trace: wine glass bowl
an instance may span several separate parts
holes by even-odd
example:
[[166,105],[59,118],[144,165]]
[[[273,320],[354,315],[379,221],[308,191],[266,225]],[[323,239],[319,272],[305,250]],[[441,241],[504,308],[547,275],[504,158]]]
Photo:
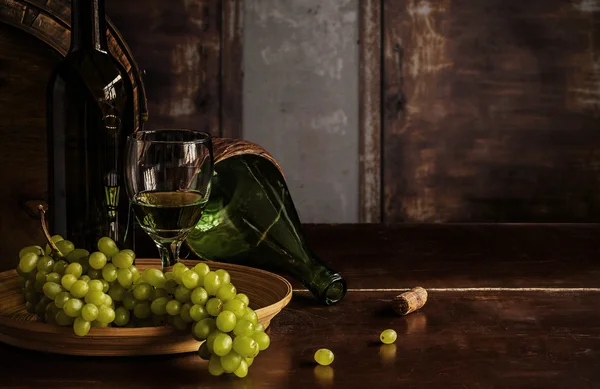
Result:
[[178,260],[180,247],[189,232],[199,221],[210,195],[211,183],[214,167],[211,136],[205,132],[183,129],[158,129],[152,130],[137,131],[128,138],[125,166],[126,170],[125,178],[127,193],[137,220],[142,229],[153,239],[159,250],[163,268],[173,266]]

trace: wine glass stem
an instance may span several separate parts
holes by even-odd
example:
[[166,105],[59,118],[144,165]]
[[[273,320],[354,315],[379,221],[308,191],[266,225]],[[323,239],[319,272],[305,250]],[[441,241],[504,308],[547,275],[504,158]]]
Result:
[[182,243],[181,239],[177,241],[174,241],[169,244],[168,242],[162,243],[156,243],[160,253],[162,265],[163,269],[169,267],[174,266],[178,262],[180,249]]

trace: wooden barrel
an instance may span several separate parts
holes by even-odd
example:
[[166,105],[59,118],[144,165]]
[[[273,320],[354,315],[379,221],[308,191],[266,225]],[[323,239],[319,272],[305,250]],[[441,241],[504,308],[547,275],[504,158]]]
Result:
[[[47,173],[45,91],[50,72],[66,54],[70,44],[70,0],[0,0],[0,235],[2,242],[0,246],[0,270],[11,268],[16,264],[15,253],[23,246],[42,241],[37,215],[32,213],[40,199],[45,199],[47,194]],[[113,24],[108,20],[108,44],[111,52],[127,70],[134,87],[135,106],[138,111],[136,117],[136,129],[147,117],[146,100],[140,72],[127,45]]]

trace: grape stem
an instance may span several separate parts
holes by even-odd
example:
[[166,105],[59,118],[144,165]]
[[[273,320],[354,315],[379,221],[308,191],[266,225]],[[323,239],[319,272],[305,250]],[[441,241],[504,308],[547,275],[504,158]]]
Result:
[[40,215],[41,226],[46,239],[54,254],[60,257],[64,257],[60,251],[52,240],[46,225],[45,215],[46,211],[43,205],[39,204],[38,208]]

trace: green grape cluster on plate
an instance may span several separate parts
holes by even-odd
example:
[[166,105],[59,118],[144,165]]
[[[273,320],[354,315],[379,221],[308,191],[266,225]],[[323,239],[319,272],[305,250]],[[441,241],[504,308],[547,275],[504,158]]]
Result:
[[90,253],[87,249],[75,248],[73,243],[57,235],[50,238],[58,250],[54,250],[47,244],[44,250],[41,246],[30,246],[20,250],[17,271],[26,302],[25,309],[45,322],[62,326],[72,326],[74,333],[79,336],[86,336],[92,327],[140,327],[170,325],[181,331],[189,331],[196,340],[203,341],[198,351],[199,356],[208,361],[208,372],[217,376],[228,372],[240,377],[245,377],[256,356],[270,346],[270,339],[254,310],[250,308],[248,296],[237,291],[228,272],[223,269],[213,271],[205,262],[200,262],[191,269],[179,262],[168,273],[152,267],[141,272],[134,265],[136,254],[131,250],[120,250],[112,239],[104,237],[97,242],[97,251]]

